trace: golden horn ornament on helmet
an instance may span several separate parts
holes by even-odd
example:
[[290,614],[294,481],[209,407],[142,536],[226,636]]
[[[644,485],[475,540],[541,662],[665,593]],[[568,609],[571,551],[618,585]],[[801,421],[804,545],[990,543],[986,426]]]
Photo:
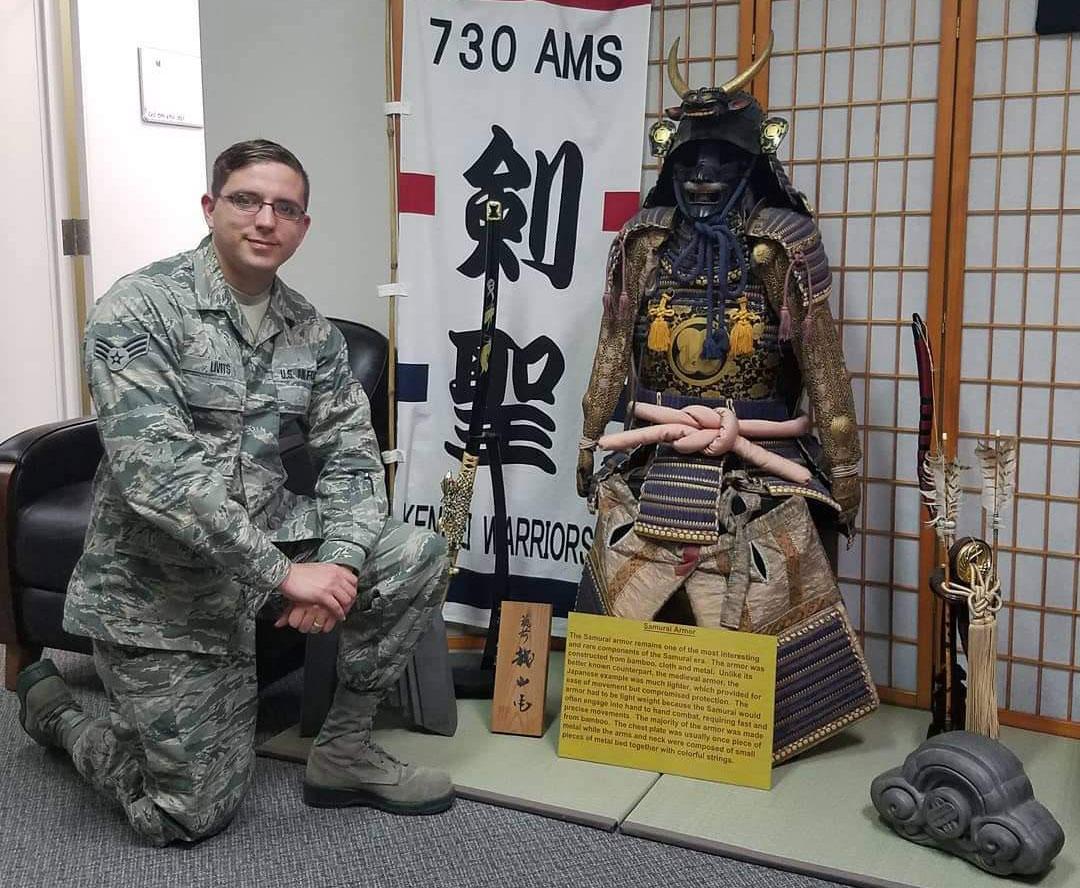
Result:
[[[762,54],[755,59],[748,68],[723,84],[719,89],[729,96],[738,91],[750,83],[768,61],[771,56],[774,44],[774,34],[770,31],[769,40]],[[679,70],[677,54],[681,38],[677,37],[670,48],[667,61],[667,71],[670,83],[682,100],[692,89],[682,76]]]
[[753,62],[748,68],[723,84],[720,88],[726,95],[731,95],[749,84],[767,62],[771,56],[774,44],[774,34],[770,31],[769,39],[763,52]]
[[677,37],[669,50],[667,69],[669,80],[673,88],[682,100],[691,89],[680,73],[678,67],[677,53],[681,37]]

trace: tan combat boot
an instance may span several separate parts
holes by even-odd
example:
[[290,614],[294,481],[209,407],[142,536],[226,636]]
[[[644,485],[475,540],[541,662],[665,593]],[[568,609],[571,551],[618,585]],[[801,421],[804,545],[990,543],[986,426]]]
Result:
[[42,746],[62,748],[70,752],[74,742],[92,720],[74,699],[52,661],[45,659],[22,670],[17,677],[17,694],[20,701],[20,722],[27,733]]
[[366,806],[397,814],[433,814],[447,810],[454,801],[454,789],[448,774],[437,770],[411,765],[396,758],[373,741],[371,735],[375,712],[382,694],[378,692],[357,693],[339,684],[336,690],[333,704],[309,754],[304,782],[303,799],[309,806],[327,808],[331,807]]

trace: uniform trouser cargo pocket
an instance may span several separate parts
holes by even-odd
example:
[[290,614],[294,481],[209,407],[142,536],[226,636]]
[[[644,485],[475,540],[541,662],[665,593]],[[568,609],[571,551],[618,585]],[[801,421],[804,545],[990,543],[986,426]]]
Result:
[[225,827],[237,809],[252,776],[254,764],[253,743],[257,702],[254,656],[250,654],[216,655],[146,649],[95,642],[95,663],[109,699],[109,715],[92,723],[77,741],[71,754],[76,767],[97,789],[120,803],[133,827],[155,844],[202,839]]

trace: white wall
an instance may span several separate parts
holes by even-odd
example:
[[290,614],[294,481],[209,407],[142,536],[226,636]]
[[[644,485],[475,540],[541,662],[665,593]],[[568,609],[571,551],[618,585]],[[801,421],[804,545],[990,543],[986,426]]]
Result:
[[305,295],[324,314],[360,321],[387,331],[387,304],[374,294],[376,285],[387,282],[389,263],[387,138],[385,133],[384,0],[323,0],[303,5],[292,0],[204,0],[200,5],[207,166],[223,148],[242,139],[264,137],[280,142],[296,153],[310,174],[312,224],[304,244],[280,275]]
[[92,293],[97,299],[118,277],[154,260],[191,248],[207,232],[198,201],[206,188],[203,130],[145,122],[141,118],[138,58],[139,45],[197,56],[199,52],[198,0],[77,0],[78,66],[81,72],[82,120],[86,153],[86,190],[90,222]]
[[50,27],[55,31],[52,6],[36,0],[0,0],[0,116],[6,129],[0,141],[0,168],[8,172],[4,179],[5,218],[0,223],[0,266],[3,270],[0,301],[0,440],[31,426],[63,418],[78,412],[77,378],[65,373],[61,350],[74,344],[74,312],[70,297],[70,282],[60,280],[58,220],[66,207],[53,184],[55,158],[49,147],[58,107],[58,84],[50,79],[45,34]]

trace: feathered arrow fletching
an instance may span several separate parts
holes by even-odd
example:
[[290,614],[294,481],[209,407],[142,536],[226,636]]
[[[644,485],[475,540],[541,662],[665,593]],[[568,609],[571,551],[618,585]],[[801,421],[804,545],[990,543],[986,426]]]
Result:
[[928,483],[921,491],[925,503],[932,517],[929,522],[943,542],[949,543],[955,530],[961,497],[960,475],[967,467],[961,465],[956,459],[946,460],[941,452],[927,453],[924,459],[922,471]]
[[944,501],[945,479],[944,467],[945,463],[943,454],[927,452],[924,456],[920,472],[920,492],[931,517],[928,522],[930,526],[937,528],[943,519],[943,511],[941,507]]
[[1001,513],[1011,504],[1015,489],[1016,451],[1016,441],[1012,439],[997,439],[987,442],[979,441],[975,449],[975,456],[979,459],[982,476],[982,489],[981,500],[982,508],[991,516],[995,526],[999,526]]

